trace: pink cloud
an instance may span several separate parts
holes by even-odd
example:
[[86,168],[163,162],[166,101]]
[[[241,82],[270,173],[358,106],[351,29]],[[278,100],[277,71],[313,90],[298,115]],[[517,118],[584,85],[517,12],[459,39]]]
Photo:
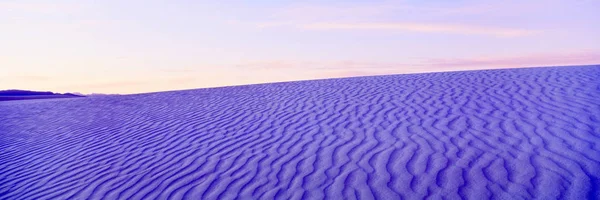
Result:
[[235,65],[237,69],[252,70],[271,70],[278,71],[301,70],[309,71],[317,73],[329,73],[341,76],[354,75],[366,75],[392,73],[411,73],[441,71],[449,71],[473,69],[508,68],[524,67],[547,66],[581,65],[594,64],[600,64],[600,52],[588,51],[584,52],[558,53],[546,53],[517,56],[497,57],[461,58],[430,58],[424,59],[410,63],[392,62],[356,61],[352,60],[332,61],[318,61],[268,60],[243,63]]
[[514,37],[531,35],[535,33],[535,31],[521,29],[503,28],[479,26],[467,25],[436,24],[431,23],[312,23],[301,25],[301,28],[311,30],[391,30],[404,31],[417,32],[440,33],[472,34],[483,35],[488,35],[504,37]]
[[481,58],[459,59],[429,59],[424,62],[425,65],[439,67],[494,67],[507,68],[533,66],[549,66],[572,65],[600,64],[600,52],[575,52],[573,53],[566,53],[560,54],[556,53],[550,54],[536,54],[519,56],[509,57],[487,57]]
[[387,71],[379,71],[359,70],[337,70],[335,71],[329,71],[318,73],[318,78],[338,78],[349,77],[368,76],[381,75],[390,74],[385,72]]
[[589,52],[555,53],[534,54],[519,56],[497,57],[465,58],[456,58],[448,59],[432,58],[413,63],[395,63],[356,61],[349,60],[345,61],[285,61],[281,60],[269,61],[258,61],[250,63],[237,65],[239,67],[251,70],[263,70],[283,72],[297,70],[301,70],[312,73],[314,78],[322,78],[345,77],[410,73],[418,73],[442,71],[458,71],[463,70],[486,69],[512,68],[525,67],[548,66],[582,65],[595,64],[600,64],[600,52],[587,51]]
[[[378,30],[435,33],[444,33],[474,35],[486,35],[498,37],[515,37],[533,35],[539,32],[539,29],[526,28],[516,28],[511,26],[518,23],[511,23],[510,21],[480,24],[472,20],[462,20],[470,18],[480,18],[493,20],[508,15],[528,15],[533,12],[553,10],[560,10],[556,5],[549,3],[545,4],[554,6],[551,8],[539,9],[539,2],[519,3],[517,7],[510,3],[482,3],[442,5],[433,3],[424,3],[417,6],[403,2],[391,1],[384,2],[354,3],[342,3],[331,5],[307,4],[295,4],[291,6],[280,8],[274,11],[269,20],[252,24],[257,28],[289,27],[307,30],[369,30],[374,31]],[[397,19],[403,19],[409,21],[397,21]],[[527,8],[525,13],[523,7]]]
[[332,61],[316,61],[282,60],[264,60],[260,61],[255,61],[244,63],[240,63],[235,65],[238,69],[267,70],[282,70],[291,69],[312,70],[327,69],[325,70],[338,69],[344,70],[359,69],[364,69],[366,68],[371,69],[384,68],[388,68],[400,65],[405,65],[407,64],[391,63],[379,62],[357,61],[350,60]]

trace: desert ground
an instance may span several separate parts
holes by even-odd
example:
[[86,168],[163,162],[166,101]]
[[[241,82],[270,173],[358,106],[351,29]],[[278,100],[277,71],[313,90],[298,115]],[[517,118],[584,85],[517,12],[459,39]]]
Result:
[[600,199],[600,66],[571,66],[449,72],[376,76],[288,82],[127,95],[0,102],[0,199],[426,199]]

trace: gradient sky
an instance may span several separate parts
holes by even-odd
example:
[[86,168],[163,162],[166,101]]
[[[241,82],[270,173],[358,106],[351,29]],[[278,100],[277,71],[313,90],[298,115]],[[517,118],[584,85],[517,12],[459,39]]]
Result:
[[369,75],[516,67],[600,64],[600,0],[563,1],[367,1],[248,1],[136,0],[127,1],[55,0],[42,1],[14,0],[0,0],[0,89],[24,89],[63,92],[104,93],[135,93],[269,82]]

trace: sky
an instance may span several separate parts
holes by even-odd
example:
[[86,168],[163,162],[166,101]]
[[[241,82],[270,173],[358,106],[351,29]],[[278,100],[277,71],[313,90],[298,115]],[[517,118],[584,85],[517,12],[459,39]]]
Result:
[[600,0],[471,1],[467,0],[447,1],[436,0],[428,1],[407,0],[403,1],[290,1],[278,0],[269,1],[115,0],[94,1],[90,0],[0,0],[0,89],[22,89],[61,92],[124,94],[287,81],[374,75],[503,68],[572,65],[600,64]]

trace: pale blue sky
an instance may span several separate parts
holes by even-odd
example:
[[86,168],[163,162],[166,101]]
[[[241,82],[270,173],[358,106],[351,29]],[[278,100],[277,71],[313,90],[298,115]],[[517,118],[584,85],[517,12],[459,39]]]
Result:
[[85,0],[21,1],[0,0],[0,89],[12,88],[69,92],[133,93],[281,81],[382,74],[556,65],[600,64],[600,25],[600,1],[364,1],[183,1],[179,0],[149,1],[89,1]]

